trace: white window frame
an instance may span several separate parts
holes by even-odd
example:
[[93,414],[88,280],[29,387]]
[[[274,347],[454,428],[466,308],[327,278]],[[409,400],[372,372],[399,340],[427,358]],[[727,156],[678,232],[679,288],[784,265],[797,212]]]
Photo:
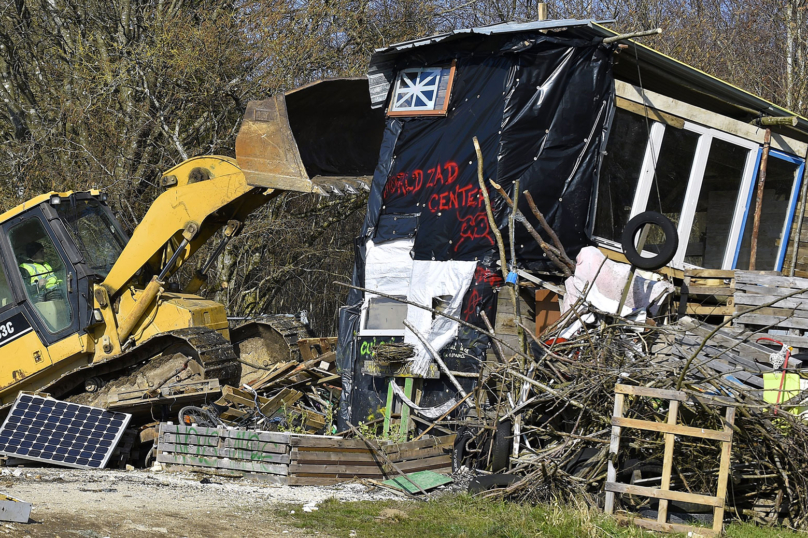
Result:
[[[740,234],[755,173],[755,166],[759,145],[755,142],[687,121],[685,121],[683,129],[699,134],[699,138],[689,176],[687,189],[677,229],[679,236],[679,247],[669,266],[679,269],[693,266],[684,262],[704,174],[713,139],[719,139],[747,149],[747,155],[722,265],[721,269],[730,269],[734,262],[738,243],[741,239]],[[646,210],[648,201],[652,189],[656,166],[665,130],[675,128],[653,120],[640,175],[635,193],[630,219]],[[600,241],[605,244],[605,240]]]
[[[366,336],[404,336],[406,330],[402,321],[402,325],[401,329],[365,329],[371,299],[384,297],[370,293],[367,293],[361,308],[361,314],[359,336],[363,337]],[[406,293],[402,296],[406,299]],[[404,318],[406,321],[406,312]]]

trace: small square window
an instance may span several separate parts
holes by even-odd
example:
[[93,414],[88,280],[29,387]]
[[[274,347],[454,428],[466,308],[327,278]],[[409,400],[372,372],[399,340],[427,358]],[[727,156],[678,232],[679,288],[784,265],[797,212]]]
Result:
[[[404,327],[403,323],[407,316],[407,304],[396,300],[383,297],[371,297],[368,301],[362,334],[394,334],[403,333]],[[401,299],[406,299],[402,295]]]
[[452,65],[404,69],[400,71],[395,84],[393,95],[388,112],[389,116],[443,115],[447,113],[449,99],[455,72],[455,63],[453,60]]

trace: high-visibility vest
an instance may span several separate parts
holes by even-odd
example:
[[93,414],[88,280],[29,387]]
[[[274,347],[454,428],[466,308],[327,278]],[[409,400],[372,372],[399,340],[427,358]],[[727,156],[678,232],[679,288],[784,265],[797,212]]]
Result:
[[21,268],[25,269],[30,276],[30,286],[36,286],[40,278],[44,278],[45,280],[44,290],[50,290],[55,288],[59,285],[60,281],[54,273],[50,265],[46,263],[27,262],[21,264]]

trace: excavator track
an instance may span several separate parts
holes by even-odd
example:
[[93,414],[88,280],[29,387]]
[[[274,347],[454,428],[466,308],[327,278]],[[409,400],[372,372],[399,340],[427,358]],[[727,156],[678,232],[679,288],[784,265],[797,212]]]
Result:
[[58,398],[62,397],[83,385],[85,381],[92,378],[109,379],[117,375],[132,374],[126,370],[148,362],[161,355],[182,353],[201,365],[203,379],[219,379],[221,384],[238,385],[241,375],[241,366],[230,342],[219,333],[211,329],[197,327],[171,331],[155,337],[118,356],[103,362],[95,363],[73,370],[40,390]]

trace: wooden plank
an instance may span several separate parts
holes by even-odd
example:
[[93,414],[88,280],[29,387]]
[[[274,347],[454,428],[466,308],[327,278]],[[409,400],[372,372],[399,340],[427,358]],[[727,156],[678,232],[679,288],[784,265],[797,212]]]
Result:
[[295,450],[317,453],[338,453],[353,454],[372,453],[373,451],[367,448],[362,449],[352,448],[328,447],[309,447],[300,446],[292,448]]
[[[665,447],[664,449],[663,464],[660,489],[669,494],[675,438],[674,434],[666,433],[664,436]],[[672,400],[668,412],[667,423],[670,425],[676,425],[678,416],[679,401]],[[667,523],[668,497],[662,497],[659,504],[658,511],[658,522]]]
[[616,97],[615,102],[616,106],[620,108],[647,118],[651,120],[666,124],[679,129],[684,129],[684,120],[680,118],[620,97]]
[[[413,472],[421,470],[428,470],[445,467],[451,464],[451,454],[427,458],[407,461],[395,464],[402,472]],[[389,469],[389,474],[394,474],[393,469]]]
[[222,432],[226,430],[222,429],[195,426],[177,425],[164,423],[160,423],[160,431],[165,433],[190,434],[201,436],[206,436],[219,437]]
[[640,518],[630,518],[623,516],[615,516],[615,520],[651,530],[669,533],[678,533],[690,536],[700,535],[705,536],[720,536],[716,533],[712,529],[704,527],[698,527],[680,524],[666,523],[660,523],[655,520]]
[[456,435],[452,434],[450,435],[444,435],[436,437],[427,438],[416,441],[411,441],[403,443],[393,444],[379,444],[379,448],[385,451],[386,454],[391,455],[396,452],[400,452],[422,448],[433,447],[453,447]]
[[[616,482],[617,474],[616,468],[614,464],[619,449],[620,435],[621,431],[620,427],[613,425],[611,435],[609,452],[610,456],[607,463],[607,482]],[[615,401],[613,413],[613,421],[617,418],[622,418],[625,399],[625,395],[617,393],[615,396]],[[604,512],[611,515],[614,511],[614,502],[615,496],[614,492],[606,491],[605,498]]]
[[246,471],[273,474],[285,476],[287,474],[288,466],[284,464],[274,464],[259,462],[249,462],[222,458],[202,457],[178,454],[160,453],[157,456],[157,461],[161,463],[180,465],[185,465],[194,467],[215,468]]
[[[736,306],[741,305],[757,306],[768,305],[777,308],[789,308],[801,310],[808,310],[808,301],[800,299],[799,296],[795,296],[783,299],[781,295],[760,295],[744,293],[741,294],[737,293],[734,297]],[[807,295],[804,299],[808,299]]]
[[[658,93],[643,89],[619,80],[615,80],[616,95],[631,101],[647,105],[660,111],[690,120],[700,124],[762,144],[764,130],[757,127],[686,103]],[[800,141],[772,132],[771,141],[772,147],[790,154],[800,156],[805,155],[808,148],[807,144]]]
[[339,475],[360,476],[375,476],[382,477],[384,474],[381,468],[377,466],[357,465],[323,464],[307,464],[291,463],[289,466],[289,473],[294,475],[307,474]]
[[396,463],[405,461],[422,459],[446,454],[451,452],[452,446],[444,447],[434,447],[417,449],[391,453],[389,456],[392,461]]
[[799,317],[777,316],[772,316],[753,313],[748,314],[744,314],[738,317],[737,321],[746,325],[759,325],[771,327],[776,327],[804,329],[808,329],[808,319]]
[[612,425],[617,426],[664,433],[670,433],[674,434],[721,441],[725,441],[731,438],[731,434],[728,434],[724,431],[719,431],[680,425],[670,425],[663,423],[652,422],[636,419],[612,417]]
[[[726,498],[727,488],[727,484],[731,459],[732,439],[732,425],[734,424],[735,412],[735,407],[727,407],[725,411],[725,418],[724,431],[728,433],[730,437],[728,441],[722,443],[718,481],[716,497],[722,501]],[[713,531],[719,534],[722,532],[723,527],[724,505],[715,508],[714,513]]]
[[734,279],[736,275],[736,270],[703,269],[694,268],[692,269],[686,269],[684,272],[685,276],[704,278]]
[[201,436],[190,434],[186,434],[164,433],[161,439],[161,442],[166,443],[180,444],[200,446],[211,446],[215,447],[219,445],[219,437]]
[[687,401],[689,398],[686,393],[679,391],[646,387],[625,385],[621,384],[615,384],[615,392],[619,394],[657,398],[672,400],[683,402]]
[[214,457],[235,459],[253,461],[263,461],[275,463],[290,463],[290,454],[283,452],[274,453],[268,452],[263,452],[221,447],[197,446],[180,444],[164,443],[159,443],[157,449],[164,452],[205,457]]
[[[726,332],[720,330],[712,336],[710,341],[717,345],[721,345],[733,350],[737,353],[760,362],[769,362],[769,357],[772,351],[764,346],[757,344],[753,341],[746,341],[727,334]],[[680,320],[679,324],[686,328],[689,331],[701,337],[707,337],[715,328],[715,326],[689,319],[687,320]]]
[[763,274],[754,272],[739,270],[735,272],[736,282],[758,284],[763,286],[782,287],[797,289],[808,289],[808,279],[779,275]]
[[381,460],[370,453],[350,453],[326,452],[311,452],[305,451],[301,452],[297,449],[293,449],[290,455],[290,462],[301,464],[328,464],[373,465],[379,464]]
[[688,293],[692,295],[726,296],[729,297],[733,296],[735,292],[734,288],[726,287],[700,286],[688,286]]
[[223,430],[222,437],[239,440],[250,441],[259,441],[268,443],[272,443],[288,445],[290,444],[290,434],[278,432],[269,432],[254,430]]
[[302,477],[296,476],[289,476],[287,479],[287,484],[291,486],[326,486],[340,484],[351,480],[351,478],[323,477],[310,477],[306,476]]
[[367,450],[367,447],[363,441],[354,439],[331,438],[310,436],[305,436],[290,435],[290,445],[294,447],[330,448],[348,448],[363,449]]
[[734,314],[734,306],[712,305],[704,305],[688,304],[685,311],[686,315],[707,316],[712,315],[721,316],[725,316]]
[[662,502],[672,501],[685,502],[715,507],[724,506],[724,500],[710,496],[661,489],[627,484],[607,482],[605,486],[607,491],[611,491],[616,493],[636,495],[653,498],[660,499],[660,507]]

